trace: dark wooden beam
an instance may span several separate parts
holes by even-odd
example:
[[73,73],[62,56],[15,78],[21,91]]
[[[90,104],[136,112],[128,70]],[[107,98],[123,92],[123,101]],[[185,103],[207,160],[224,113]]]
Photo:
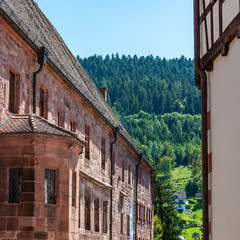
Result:
[[213,20],[214,22],[213,17],[213,6],[212,4],[211,11],[211,16],[210,14],[211,18],[210,17],[211,21],[211,47],[214,43],[214,24]]
[[208,32],[207,17],[205,4],[205,0],[202,0],[203,9],[204,13],[203,13],[205,17],[204,18],[205,35],[205,38],[207,51],[209,50],[209,46],[208,33]]
[[219,0],[219,36],[221,36],[223,29],[222,12],[222,2],[223,4],[222,0]]
[[223,43],[222,45],[221,52],[221,56],[227,56],[229,51],[229,43]]
[[[209,4],[208,5],[206,8],[206,15],[210,14],[209,13],[212,9],[214,5],[218,0],[213,0],[213,2]],[[200,16],[200,19],[199,24],[201,25],[204,20],[205,17],[203,16],[205,16],[204,13]]]

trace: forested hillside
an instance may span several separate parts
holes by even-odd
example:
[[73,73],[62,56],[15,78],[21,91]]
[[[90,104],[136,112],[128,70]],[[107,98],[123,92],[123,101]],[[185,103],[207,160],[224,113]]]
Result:
[[[78,58],[85,69],[98,87],[106,87],[108,92],[108,102],[130,134],[155,168],[155,188],[158,193],[155,198],[154,239],[178,239],[181,231],[178,227],[180,216],[176,211],[171,196],[174,191],[181,191],[186,190],[188,196],[192,196],[196,193],[201,191],[201,114],[200,91],[195,87],[194,76],[193,60],[184,58],[167,60],[153,57],[122,56],[121,59],[118,54],[115,55],[103,57],[95,55],[91,57],[83,59]],[[183,233],[188,235],[190,240],[192,228],[188,223],[190,228]],[[200,228],[196,228],[197,230],[201,232]]]
[[124,55],[120,58],[118,54],[110,56],[103,57],[95,55],[91,57],[82,59],[78,58],[82,65],[98,87],[106,87],[108,91],[108,101],[111,106],[116,108],[120,115],[128,115],[138,113],[142,110],[148,113],[162,114],[174,112],[187,113],[194,115],[200,113],[200,93],[194,85],[194,75],[193,60],[184,58],[167,60],[151,56],[138,58],[136,55],[133,57]]
[[181,165],[193,165],[194,171],[200,171],[200,148],[201,142],[200,91],[195,87],[194,80],[194,75],[193,60],[184,58],[168,60],[150,56],[146,57],[128,56],[122,56],[121,58],[117,55],[103,57],[95,55],[91,57],[82,59],[78,58],[85,69],[98,87],[106,87],[108,91],[108,102],[119,117],[125,127],[154,166],[160,165],[160,170],[164,176],[169,174],[172,168]]

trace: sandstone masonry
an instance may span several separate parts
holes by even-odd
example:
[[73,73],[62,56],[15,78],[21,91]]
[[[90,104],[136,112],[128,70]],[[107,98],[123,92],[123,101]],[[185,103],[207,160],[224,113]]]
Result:
[[[13,239],[25,240],[36,239],[62,240],[71,239],[97,239],[105,240],[130,239],[130,228],[129,210],[132,199],[134,239],[148,240],[153,239],[153,213],[154,209],[153,176],[153,169],[109,107],[105,100],[77,61],[70,52],[53,27],[40,10],[35,2],[31,0],[8,0],[1,1],[0,10],[0,239],[8,240]],[[33,115],[33,75],[39,68],[39,56],[43,47],[48,48],[48,56],[43,68],[36,76],[36,111]]]

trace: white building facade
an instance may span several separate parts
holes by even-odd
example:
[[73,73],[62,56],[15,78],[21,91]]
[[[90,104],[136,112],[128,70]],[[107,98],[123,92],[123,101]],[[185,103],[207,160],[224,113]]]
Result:
[[222,240],[228,239],[233,240],[239,239],[239,231],[240,213],[238,192],[238,188],[240,180],[240,164],[239,160],[240,138],[240,107],[239,109],[240,96],[239,92],[240,86],[240,69],[239,65],[240,61],[240,11],[240,4],[239,0],[194,0],[195,59],[196,83],[202,91],[202,120],[203,174],[203,229],[204,235],[203,239]]

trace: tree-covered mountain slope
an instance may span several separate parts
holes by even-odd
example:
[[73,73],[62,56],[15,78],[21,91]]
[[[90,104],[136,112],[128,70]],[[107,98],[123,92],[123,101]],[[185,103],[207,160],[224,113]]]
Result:
[[129,56],[124,55],[120,58],[118,54],[110,56],[103,57],[96,55],[82,59],[78,57],[79,61],[98,87],[106,87],[108,91],[108,103],[113,107],[123,116],[137,113],[141,110],[150,113],[161,114],[175,112],[193,114],[191,115],[200,114],[200,93],[194,85],[194,73],[193,60],[184,57],[168,60],[164,58],[149,56],[145,57]]

